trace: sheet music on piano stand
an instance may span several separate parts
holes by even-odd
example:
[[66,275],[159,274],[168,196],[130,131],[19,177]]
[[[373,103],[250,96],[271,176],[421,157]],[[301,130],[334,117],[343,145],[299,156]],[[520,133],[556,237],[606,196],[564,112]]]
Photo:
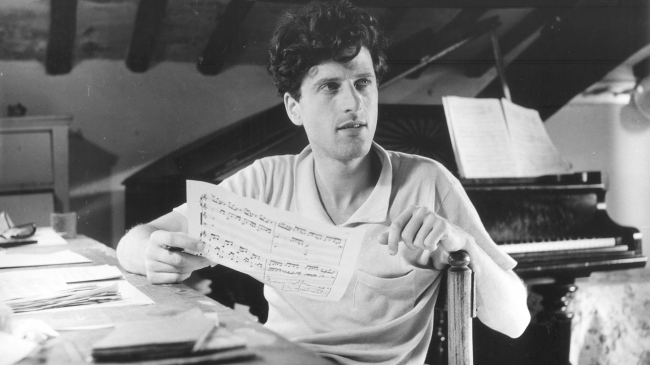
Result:
[[532,177],[537,176],[568,173],[571,169],[569,163],[562,158],[547,133],[537,111],[519,106],[505,99],[480,99],[445,96],[443,102],[450,136],[460,175],[466,178]]

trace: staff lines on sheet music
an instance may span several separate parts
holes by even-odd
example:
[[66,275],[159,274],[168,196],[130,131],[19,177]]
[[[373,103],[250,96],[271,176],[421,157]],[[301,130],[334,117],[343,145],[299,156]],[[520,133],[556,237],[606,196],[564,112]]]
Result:
[[240,227],[232,224],[228,222],[215,219],[210,216],[206,216],[202,221],[202,226],[214,228],[228,226],[232,228],[226,234],[231,241],[236,242],[246,242],[250,245],[255,247],[262,252],[268,252],[289,259],[335,266],[342,260],[342,253],[335,249],[329,249],[321,245],[309,246],[301,243],[293,237],[278,234],[274,237],[269,238],[270,234],[261,237],[258,233],[259,240],[251,240],[245,236],[245,234],[240,232]]
[[269,233],[257,232],[249,232],[249,233],[254,233],[257,239],[252,240],[246,237],[246,234],[240,230],[240,226],[208,216],[202,218],[201,226],[206,227],[210,227],[216,230],[223,228],[220,230],[226,231],[232,240],[238,241],[245,241],[254,246],[263,252],[270,252],[272,243],[272,229],[269,229]]
[[290,281],[274,280],[269,283],[271,283],[278,287],[283,291],[288,292],[298,292],[307,293],[312,296],[323,297],[327,297],[332,288],[327,286],[313,285],[307,283],[299,281]]
[[306,260],[317,261],[327,260],[327,264],[334,265],[340,264],[346,239],[329,236],[325,234],[283,222],[276,222],[260,214],[256,214],[246,208],[239,208],[235,204],[216,198],[209,200],[203,195],[200,203],[202,208],[201,219],[201,226],[211,221],[213,226],[218,225],[217,220],[245,230],[259,236],[267,238],[268,230],[271,229],[272,241],[272,250],[279,250],[278,254],[290,256],[295,259],[301,259],[295,250],[300,250]]
[[278,283],[283,283],[283,289],[287,282],[296,282],[296,287],[289,285],[286,290],[304,292],[317,296],[327,296],[338,275],[338,270],[328,266],[290,261],[281,259],[263,257],[263,254],[257,254],[246,248],[215,233],[210,233],[204,230],[200,233],[200,237],[206,244],[205,256],[216,262],[237,270],[247,266],[250,274],[258,279],[262,278],[269,282]]
[[[297,262],[276,257],[271,258],[265,257],[264,253],[257,252],[252,248],[243,247],[231,239],[226,235],[209,232],[203,230],[200,234],[200,238],[206,245],[205,253],[209,256],[217,257],[220,260],[229,259],[231,263],[236,264],[248,265],[249,268],[258,267],[266,274],[282,275],[292,277],[297,275],[306,277],[310,280],[333,283],[338,273],[337,269],[331,266],[306,262]],[[260,263],[262,258],[265,260],[264,264]]]
[[203,210],[206,214],[210,211],[214,212],[219,219],[226,221],[233,220],[246,227],[254,228],[261,223],[253,221],[253,219],[263,222],[265,227],[272,226],[283,229],[289,232],[294,232],[302,237],[302,239],[318,243],[320,241],[328,243],[340,248],[345,247],[345,239],[337,237],[332,237],[317,231],[300,227],[284,222],[278,222],[270,219],[262,215],[255,214],[246,208],[242,209],[237,207],[232,204],[217,200],[221,202],[218,207],[213,207],[206,204],[202,206]]

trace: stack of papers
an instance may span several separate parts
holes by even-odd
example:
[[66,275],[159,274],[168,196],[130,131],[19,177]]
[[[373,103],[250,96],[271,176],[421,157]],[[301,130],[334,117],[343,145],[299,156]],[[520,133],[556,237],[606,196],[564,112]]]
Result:
[[62,290],[58,290],[53,292],[6,300],[2,302],[10,307],[15,313],[19,313],[35,311],[47,309],[59,308],[102,303],[112,301],[120,300],[121,296],[118,291],[118,283],[113,283],[109,284],[88,284],[73,286]]
[[[125,280],[111,281],[105,281],[122,277],[122,273],[117,267],[108,265],[72,268],[62,268],[39,270],[25,270],[0,273],[0,303],[7,304],[17,313],[50,310],[61,310],[69,308],[119,306],[153,304],[153,301]],[[88,282],[102,280],[102,282],[89,283]]]

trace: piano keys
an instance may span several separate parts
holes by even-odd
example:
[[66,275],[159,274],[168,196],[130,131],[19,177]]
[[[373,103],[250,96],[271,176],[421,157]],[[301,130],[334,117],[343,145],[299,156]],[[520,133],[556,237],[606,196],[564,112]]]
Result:
[[515,257],[526,257],[526,253],[538,253],[542,252],[548,254],[560,254],[575,250],[584,250],[584,252],[594,252],[588,249],[609,248],[616,246],[616,238],[612,237],[601,237],[599,238],[580,238],[553,240],[548,240],[507,243],[498,243],[503,251]]
[[565,281],[588,276],[595,271],[619,270],[644,266],[647,260],[641,253],[641,236],[637,229],[618,225],[610,219],[606,210],[605,199],[606,189],[600,172],[582,172],[570,174],[518,179],[469,179],[461,181],[479,214],[486,229],[495,242],[518,262],[515,271],[523,279],[546,278],[558,281]]

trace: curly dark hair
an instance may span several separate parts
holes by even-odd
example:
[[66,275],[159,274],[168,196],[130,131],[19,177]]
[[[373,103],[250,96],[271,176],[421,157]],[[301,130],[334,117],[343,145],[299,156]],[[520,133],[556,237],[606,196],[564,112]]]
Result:
[[337,0],[333,1],[315,1],[295,12],[288,11],[279,19],[272,37],[269,48],[270,62],[269,68],[280,96],[287,92],[296,100],[300,100],[300,88],[303,80],[310,68],[328,60],[345,63],[355,58],[364,46],[368,49],[372,58],[375,74],[379,82],[387,68],[384,51],[389,43],[379,28],[377,20],[362,9],[354,6],[346,0]]

